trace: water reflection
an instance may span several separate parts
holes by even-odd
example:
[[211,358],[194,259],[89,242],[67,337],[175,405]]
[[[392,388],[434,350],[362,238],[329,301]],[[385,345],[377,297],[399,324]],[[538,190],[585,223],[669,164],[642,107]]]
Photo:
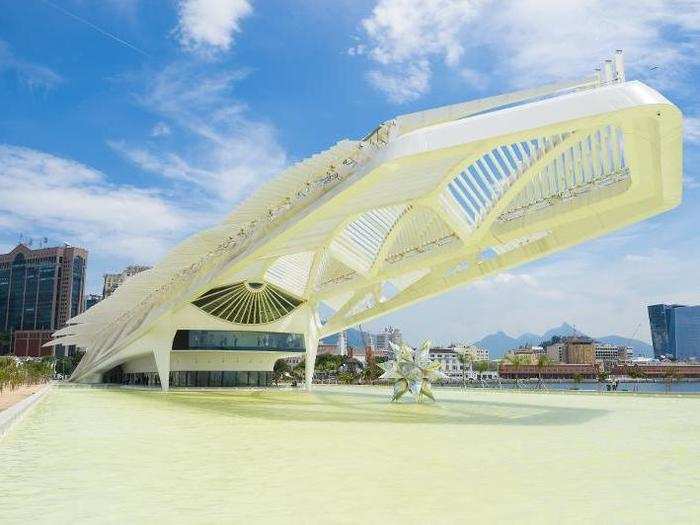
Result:
[[331,390],[307,392],[266,390],[237,392],[233,391],[177,391],[166,394],[151,391],[125,390],[124,394],[157,403],[235,417],[258,418],[269,420],[328,422],[355,422],[407,424],[494,425],[572,425],[584,423],[605,414],[606,410],[525,403],[474,400],[469,398],[440,400],[436,403],[390,403],[388,393],[377,391],[365,391]]

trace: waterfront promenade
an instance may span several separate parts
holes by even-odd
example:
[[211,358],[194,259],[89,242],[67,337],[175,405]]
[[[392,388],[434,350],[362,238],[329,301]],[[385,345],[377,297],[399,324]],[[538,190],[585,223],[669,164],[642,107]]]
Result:
[[158,392],[133,389],[69,387],[54,388],[0,443],[0,485],[13,488],[0,494],[4,523],[145,523],[157,520],[169,523],[201,523],[251,521],[279,523],[425,523],[488,522],[547,523],[551,522],[688,523],[700,510],[692,489],[700,480],[700,396],[653,395],[437,389],[438,404],[388,403],[389,387],[316,387],[315,391],[257,389]]
[[26,398],[38,392],[45,387],[45,384],[35,384],[33,385],[21,385],[13,389],[6,387],[0,394],[0,412],[7,409]]

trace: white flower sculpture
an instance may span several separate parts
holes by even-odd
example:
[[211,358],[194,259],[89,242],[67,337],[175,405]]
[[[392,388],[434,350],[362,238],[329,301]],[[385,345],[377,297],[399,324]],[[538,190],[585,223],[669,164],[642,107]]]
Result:
[[385,371],[379,379],[395,379],[393,396],[392,401],[398,401],[406,392],[410,391],[418,402],[425,396],[435,401],[431,388],[431,382],[440,379],[447,379],[446,375],[440,370],[440,363],[429,359],[430,341],[424,341],[418,350],[414,350],[406,344],[397,345],[390,343],[395,359],[378,365]]

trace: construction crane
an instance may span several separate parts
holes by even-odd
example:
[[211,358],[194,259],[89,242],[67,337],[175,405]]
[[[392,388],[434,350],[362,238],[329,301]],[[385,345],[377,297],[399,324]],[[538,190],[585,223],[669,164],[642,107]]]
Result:
[[642,322],[639,322],[636,327],[631,336],[630,335],[630,339],[634,339],[634,338],[638,332],[642,324]]

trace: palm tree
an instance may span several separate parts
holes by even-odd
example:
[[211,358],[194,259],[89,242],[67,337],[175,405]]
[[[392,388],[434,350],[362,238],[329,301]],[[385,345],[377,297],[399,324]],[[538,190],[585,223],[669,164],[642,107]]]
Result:
[[540,388],[545,389],[545,386],[543,381],[542,374],[544,368],[551,365],[553,362],[549,356],[545,354],[540,354],[537,361],[536,365],[538,370],[539,384]]
[[[476,362],[474,366],[475,370],[478,374],[480,381],[482,377],[482,374],[488,370],[489,370],[489,362],[486,360],[480,360]],[[481,381],[482,387],[483,385],[483,381]]]
[[467,366],[471,367],[476,360],[476,351],[474,346],[470,345],[469,346],[456,349],[458,360],[461,366],[462,376],[462,385],[464,389],[466,389],[467,381]]
[[633,383],[633,391],[638,391],[638,380],[643,378],[647,375],[636,365],[628,370],[629,377],[635,380]]
[[573,380],[576,385],[577,385],[575,388],[577,391],[579,387],[578,386],[582,381],[583,377],[581,374],[577,373],[573,375]]
[[519,379],[517,372],[519,367],[527,364],[527,360],[525,356],[520,354],[510,353],[503,357],[507,363],[516,368],[515,381],[516,388],[520,388]]
[[678,379],[679,373],[678,369],[674,365],[667,368],[664,374],[664,378],[666,385],[666,391],[670,393],[671,389],[672,383]]

